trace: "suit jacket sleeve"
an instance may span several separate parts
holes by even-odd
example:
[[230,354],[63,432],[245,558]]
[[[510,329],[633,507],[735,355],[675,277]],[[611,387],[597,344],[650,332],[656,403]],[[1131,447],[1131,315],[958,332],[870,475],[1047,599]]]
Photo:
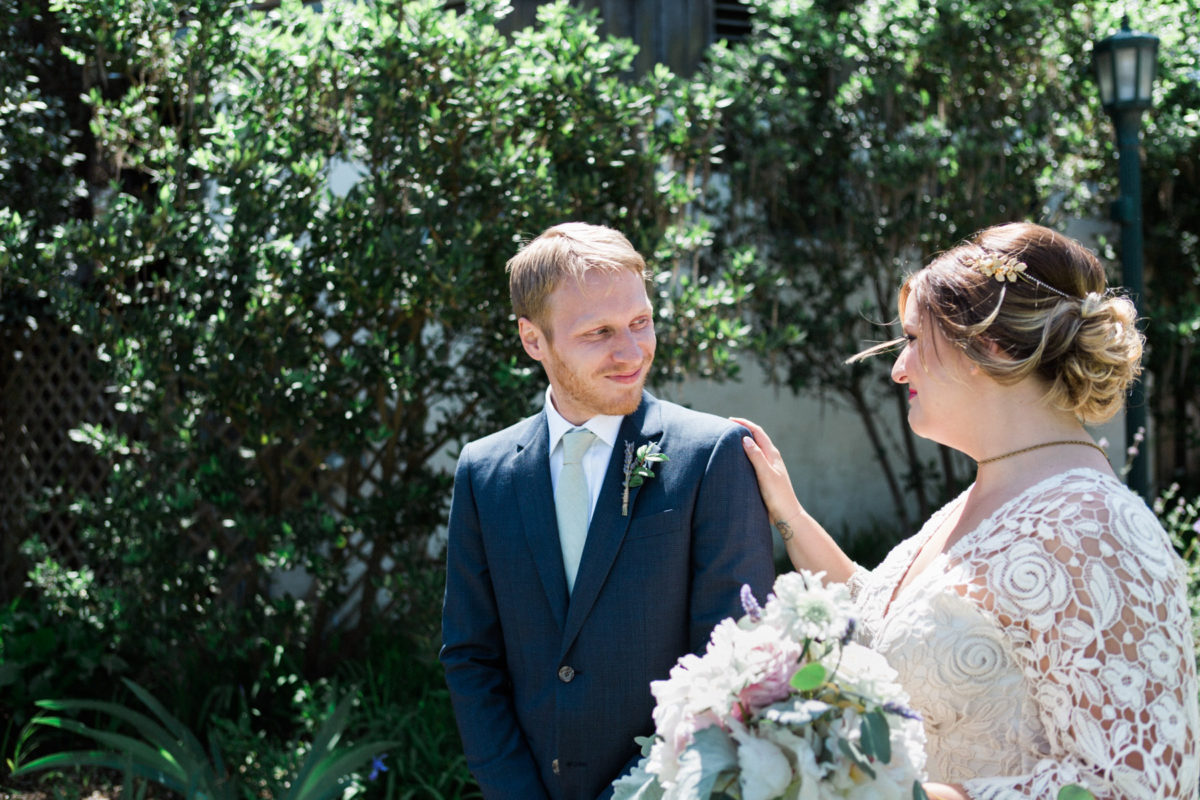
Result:
[[714,625],[727,617],[740,617],[744,612],[740,602],[741,586],[748,584],[761,603],[772,587],[775,576],[772,535],[768,516],[752,466],[745,454],[741,440],[747,431],[735,425],[722,435],[714,449],[702,480],[693,521],[693,580],[689,639],[692,652],[703,653]]
[[468,765],[487,798],[548,798],[527,743],[517,723],[500,620],[492,588],[471,475],[469,444],[458,461],[450,516],[447,555],[447,580],[443,611],[443,643],[440,654]]

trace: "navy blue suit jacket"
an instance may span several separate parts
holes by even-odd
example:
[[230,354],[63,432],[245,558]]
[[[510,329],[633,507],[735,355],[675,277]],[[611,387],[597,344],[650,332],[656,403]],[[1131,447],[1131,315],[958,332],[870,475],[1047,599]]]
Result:
[[[769,523],[752,469],[740,442],[745,430],[715,416],[694,412],[645,394],[637,411],[623,420],[592,519],[573,594],[568,595],[557,528],[549,464],[547,423],[543,412],[463,448],[457,467],[450,518],[441,656],[469,766],[488,800],[588,800],[607,795],[610,783],[637,761],[639,751],[634,738],[653,734],[651,681],[664,678],[681,654],[703,651],[714,624],[727,616],[741,616],[740,587],[748,583],[761,601],[772,586],[774,571]],[[621,516],[624,450],[628,440],[637,446],[656,440],[671,460],[653,465],[655,476],[630,492],[629,516]]]

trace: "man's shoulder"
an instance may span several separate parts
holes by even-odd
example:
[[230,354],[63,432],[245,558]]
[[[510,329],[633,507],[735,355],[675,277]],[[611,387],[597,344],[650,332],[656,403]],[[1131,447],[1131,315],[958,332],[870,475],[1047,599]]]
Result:
[[728,418],[686,407],[670,401],[655,399],[664,429],[681,432],[696,438],[709,439],[717,439],[736,431],[743,430]]
[[464,452],[469,447],[473,455],[481,456],[485,454],[509,451],[514,447],[527,443],[535,433],[537,424],[544,424],[544,414],[540,411],[503,429],[471,441],[464,446]]

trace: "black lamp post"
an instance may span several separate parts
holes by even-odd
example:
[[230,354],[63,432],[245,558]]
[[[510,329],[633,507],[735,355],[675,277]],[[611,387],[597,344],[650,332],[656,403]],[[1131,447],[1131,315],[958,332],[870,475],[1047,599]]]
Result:
[[[1127,14],[1119,32],[1097,43],[1094,49],[1094,64],[1103,107],[1113,120],[1117,133],[1120,197],[1112,206],[1112,218],[1121,224],[1122,283],[1130,293],[1140,314],[1142,310],[1143,274],[1143,244],[1141,178],[1139,137],[1142,112],[1151,106],[1159,39],[1153,35],[1130,30]],[[1148,463],[1146,441],[1140,441],[1146,430],[1146,404],[1143,380],[1138,380],[1131,391],[1126,416],[1127,447],[1137,446],[1138,452],[1132,463],[1128,478],[1130,488],[1149,499]]]

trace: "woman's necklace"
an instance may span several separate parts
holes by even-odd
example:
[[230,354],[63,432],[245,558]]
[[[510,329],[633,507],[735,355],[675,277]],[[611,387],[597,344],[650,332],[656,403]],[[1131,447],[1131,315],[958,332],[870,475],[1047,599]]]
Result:
[[1079,445],[1092,447],[1102,454],[1107,459],[1108,457],[1107,452],[1098,445],[1093,442],[1086,440],[1061,440],[1037,444],[985,459],[977,461],[977,465],[981,465],[994,462],[1014,456],[1043,448],[1062,445]]

